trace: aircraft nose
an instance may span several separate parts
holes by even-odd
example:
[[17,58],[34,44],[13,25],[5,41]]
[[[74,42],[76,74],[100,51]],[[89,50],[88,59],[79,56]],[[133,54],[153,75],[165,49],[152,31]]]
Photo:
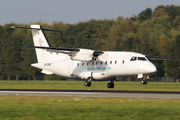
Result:
[[156,70],[157,70],[155,65],[151,63],[148,68],[148,71],[151,73],[156,72]]

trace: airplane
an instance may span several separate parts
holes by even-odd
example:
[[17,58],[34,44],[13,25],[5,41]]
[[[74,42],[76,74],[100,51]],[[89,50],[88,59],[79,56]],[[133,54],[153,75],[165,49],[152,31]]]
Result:
[[34,46],[23,46],[26,47],[35,48],[36,56],[38,62],[30,65],[37,68],[42,69],[41,73],[48,74],[46,75],[55,74],[61,76],[72,78],[79,78],[84,80],[84,85],[90,87],[91,85],[91,81],[111,81],[107,85],[108,88],[114,88],[114,81],[116,81],[118,76],[137,76],[137,78],[142,78],[141,84],[147,84],[147,79],[149,79],[149,74],[156,72],[157,69],[153,63],[149,61],[149,59],[162,60],[168,60],[168,58],[153,56],[144,55],[139,53],[134,52],[116,51],[103,51],[87,49],[75,48],[64,48],[52,47],[49,42],[44,32],[45,31],[50,31],[59,32],[54,30],[43,29],[40,25],[31,25],[31,28],[23,27],[17,27],[13,26],[12,28],[28,29],[32,31]]

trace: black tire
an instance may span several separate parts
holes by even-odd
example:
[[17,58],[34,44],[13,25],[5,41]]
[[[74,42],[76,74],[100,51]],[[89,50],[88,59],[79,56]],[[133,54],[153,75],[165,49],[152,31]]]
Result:
[[111,83],[108,83],[107,86],[109,88],[111,88]]
[[145,80],[144,82],[145,86],[147,84],[147,80]]
[[141,84],[144,84],[144,80],[143,81],[142,79]]
[[91,81],[89,82],[88,83],[88,87],[92,86],[91,85]]
[[141,83],[142,84],[146,85],[147,84],[147,80],[142,80]]
[[85,86],[88,86],[88,82],[86,80],[84,83]]
[[111,83],[111,88],[114,88],[114,83]]

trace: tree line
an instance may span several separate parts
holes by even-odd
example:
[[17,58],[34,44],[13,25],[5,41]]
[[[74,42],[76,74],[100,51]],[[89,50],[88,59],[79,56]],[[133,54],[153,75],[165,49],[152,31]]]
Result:
[[[180,11],[180,6],[168,5],[166,6],[160,5],[153,10],[150,8],[145,9],[137,15],[133,15],[133,17],[127,18],[120,16],[116,19],[106,20],[92,20],[84,22],[80,22],[75,24],[65,24],[62,22],[53,22],[53,24],[42,23],[40,22],[34,24],[40,24],[44,28],[48,29],[57,30],[61,32],[46,32],[47,37],[53,47],[83,48],[107,51],[127,51],[138,52],[147,55],[166,57],[171,59],[168,61],[152,61],[158,68],[158,72],[154,73],[152,77],[173,77],[177,79],[180,77]],[[12,29],[9,27],[14,26],[29,27],[31,24],[23,24],[11,23],[0,26],[0,68],[0,80],[10,80],[15,79],[17,80],[44,79],[44,75],[40,73],[41,70],[31,67],[30,65],[37,62],[35,53],[34,49],[26,48],[22,46],[33,46],[32,35],[31,31],[27,30],[16,29]],[[58,77],[54,77],[54,79],[61,79]]]

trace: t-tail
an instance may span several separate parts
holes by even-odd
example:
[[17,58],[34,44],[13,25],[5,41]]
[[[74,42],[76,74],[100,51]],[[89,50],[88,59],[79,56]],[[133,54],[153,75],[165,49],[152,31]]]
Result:
[[[33,38],[34,46],[47,47],[51,47],[51,46],[48,40],[47,39],[47,38],[44,32],[42,27],[39,25],[31,25]],[[43,62],[45,61],[50,57],[46,50],[35,48],[37,59],[38,62]]]
[[37,59],[38,63],[41,63],[52,59],[53,58],[51,53],[47,51],[47,49],[52,48],[52,47],[49,42],[44,32],[45,31],[51,31],[58,32],[60,31],[52,30],[44,29],[39,25],[31,25],[31,28],[23,27],[10,27],[13,28],[28,29],[32,31],[33,40],[34,44],[34,46],[24,46],[26,47],[30,47],[35,48]]

